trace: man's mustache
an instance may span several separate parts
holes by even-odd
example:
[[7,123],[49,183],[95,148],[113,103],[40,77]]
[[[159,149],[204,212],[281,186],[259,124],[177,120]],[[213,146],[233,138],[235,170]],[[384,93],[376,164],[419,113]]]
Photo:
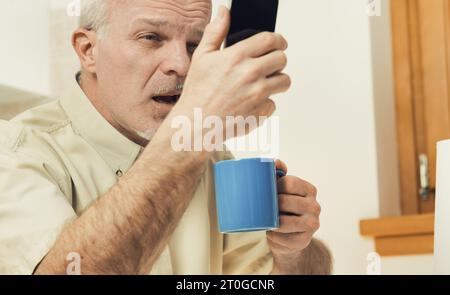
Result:
[[165,87],[161,87],[156,90],[155,93],[156,97],[157,95],[174,94],[181,94],[184,88],[184,84],[178,84],[174,86]]

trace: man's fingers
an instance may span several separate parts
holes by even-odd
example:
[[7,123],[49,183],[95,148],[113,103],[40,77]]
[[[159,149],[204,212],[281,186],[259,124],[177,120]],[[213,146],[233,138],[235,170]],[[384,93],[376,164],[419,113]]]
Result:
[[255,58],[260,57],[269,53],[273,51],[279,50],[283,51],[287,49],[288,44],[285,38],[281,35],[276,33],[266,32],[262,32],[242,41],[235,44],[228,49],[231,50],[236,50],[241,52],[245,52],[247,56]]
[[279,93],[286,92],[290,88],[291,82],[290,77],[285,74],[278,74],[274,76],[269,78],[264,78],[254,86],[255,92],[260,93],[259,97],[263,98],[260,104],[255,109],[252,113],[252,115],[261,116],[265,116],[270,117],[274,113],[276,109],[276,105],[273,100],[269,98],[271,95]]
[[308,246],[311,241],[312,237],[311,233],[293,233],[283,234],[271,231],[266,234],[269,244],[270,243],[279,250],[283,252],[290,251],[294,251],[305,248]]
[[264,78],[262,82],[255,87],[255,91],[260,92],[265,94],[259,96],[262,97],[266,96],[267,98],[263,99],[260,104],[256,107],[252,113],[253,116],[264,117],[268,117],[272,116],[276,109],[276,103],[268,97],[273,94],[284,92],[290,87],[291,82],[289,76],[282,74],[277,74],[279,75],[269,78]]
[[258,67],[262,68],[261,73],[267,77],[271,76],[275,74],[283,71],[287,65],[288,60],[286,54],[282,51],[278,50],[270,53],[259,58],[254,59],[253,61]]
[[264,79],[263,80],[263,85],[264,83],[266,88],[267,87],[270,94],[271,95],[282,93],[286,92],[291,86],[291,80],[290,78],[287,74],[279,73]]
[[286,175],[288,171],[287,164],[282,161],[278,159],[275,161],[276,169],[277,169],[281,170],[285,172]]
[[311,232],[316,232],[320,226],[320,222],[318,217],[311,215],[296,216],[292,215],[280,215],[280,227],[272,231],[279,233],[290,233]]
[[274,101],[272,99],[268,98],[263,101],[252,113],[253,116],[260,118],[259,123],[261,126],[264,122],[263,118],[264,119],[265,119],[272,116],[276,109],[276,105]]
[[295,176],[288,175],[288,176],[279,179],[277,183],[278,191],[279,194],[285,194],[296,195],[304,197],[317,197],[317,189],[310,183]]
[[229,10],[224,6],[220,6],[217,17],[214,21],[207,25],[202,39],[200,43],[195,52],[195,54],[201,54],[214,51],[219,50],[228,33],[230,25],[230,15]]
[[299,216],[306,214],[311,214],[318,217],[321,212],[321,207],[317,201],[313,198],[304,198],[294,195],[279,194],[279,209],[281,213],[291,214]]

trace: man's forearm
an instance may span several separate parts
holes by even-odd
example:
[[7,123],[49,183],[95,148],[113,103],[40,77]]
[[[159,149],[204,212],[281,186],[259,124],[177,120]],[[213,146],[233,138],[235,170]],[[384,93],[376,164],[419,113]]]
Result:
[[308,247],[304,249],[301,253],[295,257],[290,256],[288,257],[274,257],[274,266],[271,275],[327,275],[332,273],[332,257],[330,252],[324,244],[317,239],[313,239]]
[[151,271],[152,266],[163,250],[187,207],[209,160],[209,154],[205,152],[174,152],[170,145],[171,132],[166,124],[164,131],[150,143],[139,159],[126,175],[102,197],[76,220],[64,230],[55,244],[36,270],[36,274],[66,273],[66,256],[72,252],[79,253],[81,257],[81,273],[86,274],[132,274],[136,273],[147,274]]

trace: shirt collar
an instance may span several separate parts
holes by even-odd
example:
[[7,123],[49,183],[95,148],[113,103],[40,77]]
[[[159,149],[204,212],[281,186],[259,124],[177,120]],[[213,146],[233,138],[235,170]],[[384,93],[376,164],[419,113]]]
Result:
[[86,140],[99,154],[115,173],[119,176],[128,171],[144,148],[131,141],[111,125],[97,110],[82,90],[78,83],[74,79],[69,90],[61,97],[60,102],[62,107],[66,113],[76,133]]

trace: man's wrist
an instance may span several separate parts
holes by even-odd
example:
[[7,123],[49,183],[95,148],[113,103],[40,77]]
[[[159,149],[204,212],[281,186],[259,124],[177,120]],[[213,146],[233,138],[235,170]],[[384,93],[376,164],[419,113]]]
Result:
[[302,274],[300,266],[301,266],[304,253],[305,249],[297,253],[285,254],[273,254],[273,268],[271,274],[276,275],[298,275]]
[[332,268],[332,257],[330,252],[324,244],[317,239],[313,239],[309,245],[309,246],[302,250],[301,252],[288,255],[273,254],[273,268],[271,274],[276,275],[326,275],[331,274]]

